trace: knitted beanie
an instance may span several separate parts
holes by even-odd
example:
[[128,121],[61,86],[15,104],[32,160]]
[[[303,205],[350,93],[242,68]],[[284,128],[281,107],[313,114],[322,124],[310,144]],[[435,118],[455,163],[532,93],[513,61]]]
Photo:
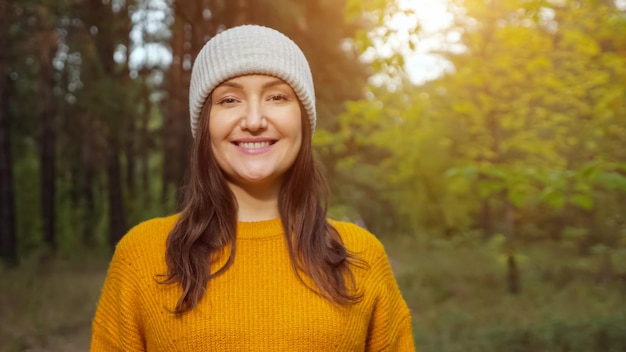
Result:
[[196,58],[192,69],[189,96],[190,121],[192,134],[195,138],[200,113],[207,98],[216,87],[223,82],[235,77],[250,74],[263,74],[277,77],[289,84],[296,94],[308,116],[313,131],[316,126],[315,94],[312,76],[308,62],[302,51],[293,41],[283,34],[273,29],[256,25],[244,25],[228,29],[217,34],[205,44]]

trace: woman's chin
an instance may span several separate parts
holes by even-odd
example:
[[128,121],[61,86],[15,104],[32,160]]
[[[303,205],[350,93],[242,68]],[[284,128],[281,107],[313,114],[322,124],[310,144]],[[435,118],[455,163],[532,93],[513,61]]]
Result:
[[280,177],[275,175],[269,174],[263,173],[265,174],[251,174],[239,175],[234,182],[242,188],[264,186],[264,187],[273,188],[272,185],[280,185]]

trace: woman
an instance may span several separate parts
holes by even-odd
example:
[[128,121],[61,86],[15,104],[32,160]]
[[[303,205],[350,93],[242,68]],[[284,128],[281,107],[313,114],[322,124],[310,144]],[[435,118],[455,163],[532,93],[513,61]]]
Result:
[[200,52],[193,66],[190,90],[191,129],[194,136],[189,184],[182,210],[178,215],[146,221],[132,229],[117,245],[102,292],[93,324],[91,351],[414,351],[410,312],[398,288],[382,245],[373,235],[355,225],[326,220],[325,180],[314,164],[311,142],[316,120],[313,82],[308,62],[297,45],[281,33],[266,27],[248,25],[227,29],[211,39]]

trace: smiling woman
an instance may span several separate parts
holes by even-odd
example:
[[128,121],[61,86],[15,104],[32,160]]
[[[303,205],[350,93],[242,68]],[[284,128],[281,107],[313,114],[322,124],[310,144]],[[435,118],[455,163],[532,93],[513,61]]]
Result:
[[[276,201],[283,176],[295,161],[302,143],[302,113],[297,96],[288,84],[278,78],[262,75],[247,75],[234,78],[219,85],[211,95],[211,106],[208,118],[211,146],[218,164],[225,174],[230,187],[238,199],[247,195],[246,188],[261,189],[265,194],[261,199]],[[262,215],[253,209],[249,212],[243,213],[245,208],[239,207],[239,220],[250,221],[260,220],[279,216],[276,202],[263,208],[276,213]]]
[[194,62],[190,90],[191,129],[194,136],[188,183],[181,214],[149,220],[133,228],[116,247],[93,322],[91,351],[414,351],[410,312],[398,288],[382,244],[369,232],[353,224],[326,219],[327,185],[313,158],[311,138],[316,125],[315,96],[312,77],[308,62],[296,44],[281,33],[266,27],[247,25],[229,29],[218,34],[205,45]]

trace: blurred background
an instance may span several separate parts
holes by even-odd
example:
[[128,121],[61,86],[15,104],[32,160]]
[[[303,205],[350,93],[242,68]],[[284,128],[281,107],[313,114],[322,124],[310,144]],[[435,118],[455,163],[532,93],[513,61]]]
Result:
[[191,141],[187,97],[192,60],[204,43],[222,29],[245,23],[263,24],[281,30],[300,45],[310,62],[315,80],[319,118],[314,140],[316,152],[332,184],[331,216],[364,225],[384,242],[403,293],[413,313],[415,341],[418,351],[626,351],[626,0],[229,0],[0,0],[0,351],[88,351],[91,320],[114,245],[129,228],[145,219],[174,213],[186,170]]

